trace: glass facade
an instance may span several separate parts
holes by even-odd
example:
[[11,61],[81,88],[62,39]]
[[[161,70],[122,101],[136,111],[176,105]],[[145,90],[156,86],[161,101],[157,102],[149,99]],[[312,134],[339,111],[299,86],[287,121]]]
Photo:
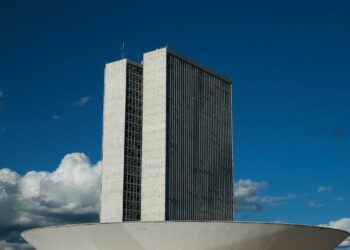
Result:
[[166,220],[205,220],[228,221],[233,220],[233,174],[232,159],[231,88],[231,82],[175,54],[167,52],[167,77],[166,94],[167,98],[166,139]]
[[126,97],[125,123],[124,162],[124,179],[123,202],[123,221],[136,221],[140,220],[141,208],[141,165],[142,143],[142,66],[127,62]]

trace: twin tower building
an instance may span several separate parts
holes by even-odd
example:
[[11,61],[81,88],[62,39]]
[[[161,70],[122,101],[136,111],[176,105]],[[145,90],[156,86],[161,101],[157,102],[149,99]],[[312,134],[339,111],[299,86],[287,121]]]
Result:
[[232,89],[231,80],[222,76],[167,49],[163,48],[144,54],[143,65],[125,59],[107,64],[105,70],[104,108],[103,119],[103,160],[101,205],[100,222],[150,221],[233,221],[233,215],[232,109]]

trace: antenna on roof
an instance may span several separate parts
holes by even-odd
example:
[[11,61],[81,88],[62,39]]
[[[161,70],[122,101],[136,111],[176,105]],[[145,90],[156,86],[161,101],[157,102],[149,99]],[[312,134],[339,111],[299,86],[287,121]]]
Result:
[[125,57],[125,47],[124,42],[122,42],[121,49],[121,59],[124,59]]

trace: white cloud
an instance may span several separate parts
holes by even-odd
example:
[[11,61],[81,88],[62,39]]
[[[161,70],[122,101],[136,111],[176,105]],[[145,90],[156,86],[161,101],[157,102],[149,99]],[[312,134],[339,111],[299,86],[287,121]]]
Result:
[[327,186],[322,186],[318,187],[317,191],[318,193],[322,193],[331,192],[332,188],[331,190],[331,187]]
[[260,200],[263,202],[271,204],[273,206],[278,206],[282,205],[284,201],[292,200],[297,198],[299,197],[295,194],[287,194],[289,195],[281,196],[265,196]]
[[[350,218],[341,218],[341,219],[329,222],[328,224],[324,224],[318,225],[322,227],[327,227],[331,228],[338,229],[350,232]],[[344,250],[350,250],[350,237],[349,237],[344,241],[342,242],[338,248]]]
[[88,96],[83,96],[85,97],[81,97],[78,101],[73,104],[76,106],[84,106],[92,100],[92,97]]
[[259,182],[253,181],[249,179],[242,179],[235,183],[234,197],[235,195],[235,210],[238,215],[242,212],[245,211],[258,212],[262,211],[265,205],[269,205],[273,207],[277,207],[283,205],[286,201],[297,199],[305,196],[308,194],[299,195],[291,193],[286,195],[274,196],[266,196],[262,195],[262,191],[268,186],[268,182]]
[[2,91],[0,91],[0,98],[3,98],[4,96],[4,92]]
[[320,208],[325,207],[325,204],[318,203],[313,201],[312,201],[308,203],[308,206],[311,208]]
[[336,197],[336,199],[334,199],[338,202],[343,202],[344,200],[344,198],[342,197]]
[[[52,172],[43,172],[31,171],[23,176],[9,169],[0,169],[0,228],[2,232],[20,231],[27,228],[57,224],[97,221],[98,217],[100,200],[101,163],[92,164],[87,156],[82,153],[72,153],[65,156],[56,170]],[[3,246],[5,241],[9,244],[8,249],[17,242],[9,243],[4,236],[0,236],[0,241]],[[0,245],[0,249],[5,248]]]
[[262,209],[262,205],[260,199],[259,191],[267,186],[267,182],[258,182],[252,181],[249,179],[242,179],[235,183],[235,193],[234,191],[235,199],[235,210],[239,212],[239,211],[244,210],[248,210],[256,212],[261,210]]

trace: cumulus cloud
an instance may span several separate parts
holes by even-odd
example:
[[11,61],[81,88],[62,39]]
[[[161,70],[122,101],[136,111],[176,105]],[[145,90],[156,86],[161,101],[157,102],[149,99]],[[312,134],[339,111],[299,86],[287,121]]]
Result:
[[72,153],[65,156],[56,170],[52,172],[43,172],[31,171],[23,176],[9,169],[0,169],[0,240],[2,245],[7,244],[8,249],[21,249],[16,244],[22,244],[23,249],[28,246],[13,239],[13,243],[9,239],[9,232],[19,232],[28,228],[58,224],[98,221],[101,172],[101,163],[92,164],[87,156],[82,153]]
[[[329,222],[328,224],[322,224],[318,226],[326,227],[343,230],[346,231],[350,232],[350,218],[341,218],[341,219]],[[344,241],[343,241],[337,249],[348,250],[350,250],[350,237],[349,237]]]
[[13,231],[15,232],[11,232],[6,235],[1,237],[2,238],[0,241],[0,249],[3,250],[33,250],[33,248],[20,237],[20,233],[17,231]]
[[242,179],[235,183],[235,193],[234,191],[235,199],[235,208],[237,212],[239,212],[243,210],[248,210],[256,212],[262,210],[261,198],[259,193],[261,189],[263,189],[267,186],[267,182],[256,182],[249,179]]
[[319,188],[318,186],[317,192],[320,193],[324,193],[331,192],[332,188],[331,190],[331,187],[327,186],[320,186]]
[[273,196],[267,196],[262,194],[264,190],[268,186],[268,182],[261,182],[253,181],[249,179],[242,179],[235,183],[235,190],[234,194],[235,198],[235,210],[236,214],[240,214],[240,212],[259,212],[263,210],[264,206],[268,206],[277,207],[282,205],[288,201],[297,199],[305,196],[308,194],[299,195],[291,193],[285,195]]
[[92,99],[92,97],[88,96],[83,96],[85,97],[81,97],[78,101],[73,104],[76,106],[84,106],[89,103]]

